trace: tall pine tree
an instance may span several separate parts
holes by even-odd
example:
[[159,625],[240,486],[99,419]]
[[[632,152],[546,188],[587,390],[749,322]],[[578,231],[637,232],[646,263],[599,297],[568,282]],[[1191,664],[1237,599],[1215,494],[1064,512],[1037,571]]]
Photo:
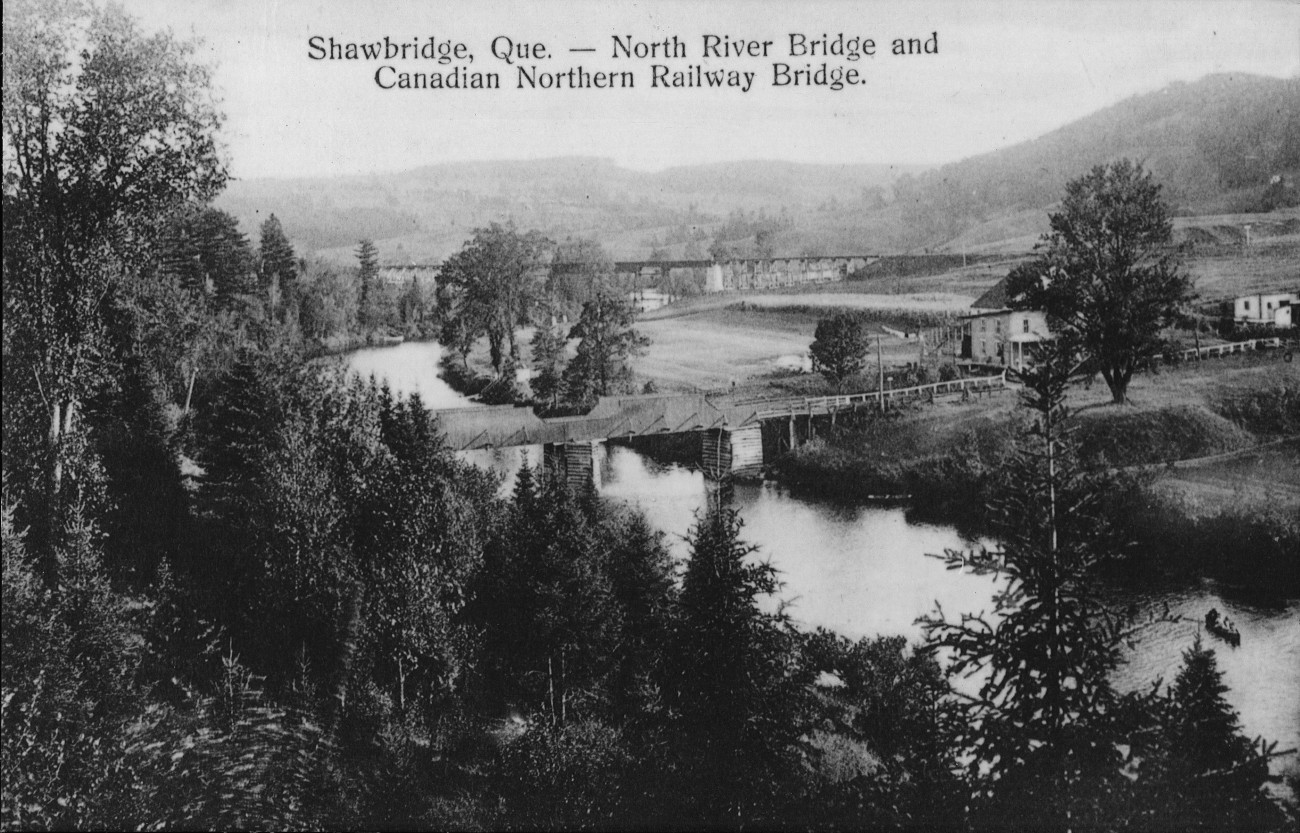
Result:
[[973,817],[977,826],[1064,829],[1104,825],[1122,804],[1126,788],[1120,744],[1126,741],[1117,717],[1123,704],[1109,681],[1126,634],[1122,623],[1098,598],[1096,567],[1113,551],[1106,521],[1097,511],[1103,486],[1077,464],[1073,446],[1063,429],[1066,392],[1076,361],[1072,343],[1064,337],[1043,346],[1039,364],[1020,374],[1024,400],[1035,419],[1005,467],[994,506],[1001,548],[974,553],[948,552],[947,562],[978,574],[1003,576],[1005,583],[994,597],[995,618],[966,614],[953,623],[941,611],[923,622],[930,648],[951,655],[950,675],[981,675],[979,690],[955,703],[956,753],[965,762]]
[[1267,752],[1241,734],[1237,714],[1225,698],[1227,690],[1214,651],[1203,646],[1199,633],[1191,647],[1183,652],[1183,663],[1162,705],[1156,743],[1143,751],[1142,784],[1148,793],[1144,805],[1149,815],[1139,821],[1141,826],[1153,829],[1188,831],[1251,830],[1283,829],[1283,815],[1263,790],[1269,778]]
[[362,239],[357,249],[358,267],[358,324],[363,333],[367,333],[377,325],[377,313],[379,268],[378,249],[370,239]]
[[812,671],[802,660],[799,637],[784,611],[768,612],[762,602],[781,587],[773,565],[753,560],[756,548],[739,540],[741,521],[735,510],[719,507],[698,522],[691,535],[691,555],[683,579],[669,700],[679,717],[683,810],[689,815],[676,821],[693,825],[733,827],[772,825],[780,817],[780,801],[792,798],[804,758],[811,705]]
[[272,213],[260,227],[260,283],[263,294],[269,297],[273,287],[277,287],[286,304],[290,304],[296,295],[297,269],[297,257],[277,217]]

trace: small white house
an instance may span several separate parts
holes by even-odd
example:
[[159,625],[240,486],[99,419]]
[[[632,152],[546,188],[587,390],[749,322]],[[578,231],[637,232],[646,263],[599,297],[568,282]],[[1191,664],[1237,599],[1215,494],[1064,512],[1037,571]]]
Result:
[[1013,310],[1007,303],[1004,278],[972,304],[972,313],[965,316],[961,357],[976,363],[994,365],[1015,369],[1022,369],[1033,362],[1033,345],[1051,337],[1045,313],[1037,310]]
[[1293,292],[1279,292],[1236,297],[1234,301],[1234,320],[1243,323],[1271,326],[1280,329],[1290,329],[1293,324],[1293,308],[1300,303],[1300,294]]

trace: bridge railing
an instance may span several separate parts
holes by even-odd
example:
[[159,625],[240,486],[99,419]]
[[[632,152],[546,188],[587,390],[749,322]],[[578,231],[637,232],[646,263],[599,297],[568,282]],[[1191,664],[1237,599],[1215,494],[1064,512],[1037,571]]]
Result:
[[960,394],[994,392],[1009,388],[1005,371],[995,376],[973,377],[887,390],[821,397],[787,398],[740,403],[746,409],[752,409],[760,419],[809,414],[823,414],[840,409],[854,406],[897,402]]
[[1269,348],[1278,348],[1284,345],[1283,339],[1279,337],[1261,338],[1204,347],[1187,349],[1166,354],[1166,358],[1171,361],[1185,361],[1196,358],[1209,358]]

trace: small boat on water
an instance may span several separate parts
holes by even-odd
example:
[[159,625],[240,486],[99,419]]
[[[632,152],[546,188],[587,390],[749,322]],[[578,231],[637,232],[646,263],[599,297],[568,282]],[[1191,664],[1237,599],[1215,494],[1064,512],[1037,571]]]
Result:
[[1211,609],[1205,618],[1205,624],[1208,631],[1234,647],[1239,647],[1241,640],[1240,633],[1227,617],[1221,617],[1216,609]]

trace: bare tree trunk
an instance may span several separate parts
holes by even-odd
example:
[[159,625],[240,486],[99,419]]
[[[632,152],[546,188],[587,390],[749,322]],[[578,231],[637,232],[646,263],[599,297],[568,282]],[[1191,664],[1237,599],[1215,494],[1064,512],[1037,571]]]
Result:
[[62,424],[62,410],[60,402],[55,402],[52,407],[51,423],[49,431],[49,445],[53,463],[51,472],[50,491],[51,509],[55,503],[55,499],[61,486],[62,474],[62,456],[60,452],[60,447]]
[[196,375],[196,369],[191,367],[187,388],[187,392],[184,407],[184,413],[187,414],[190,412],[192,397]]
[[552,717],[552,722],[554,722],[556,713],[555,702],[555,695],[553,659],[548,656],[548,668],[547,672],[548,694],[548,703]]

